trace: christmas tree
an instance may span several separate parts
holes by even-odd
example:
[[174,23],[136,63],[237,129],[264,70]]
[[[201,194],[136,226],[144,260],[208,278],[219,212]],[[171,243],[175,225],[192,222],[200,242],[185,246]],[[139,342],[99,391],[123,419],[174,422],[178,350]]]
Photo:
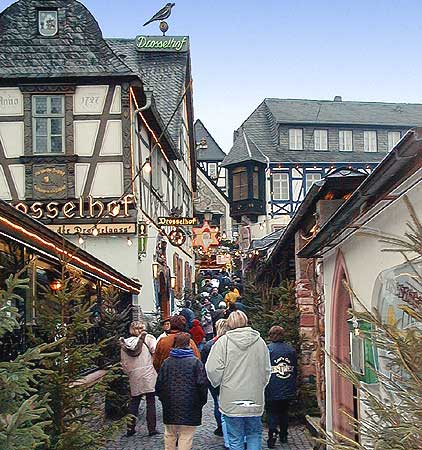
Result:
[[110,382],[110,375],[107,371],[99,372],[102,376],[98,379],[89,379],[82,376],[96,368],[104,357],[103,350],[109,342],[98,336],[99,325],[98,307],[95,296],[93,302],[89,301],[90,285],[81,279],[79,275],[69,271],[64,262],[61,272],[58,276],[55,291],[49,287],[45,288],[38,315],[38,324],[37,337],[46,342],[59,342],[58,347],[59,355],[51,360],[43,361],[42,367],[48,370],[44,377],[41,391],[52,398],[50,403],[52,423],[48,430],[50,437],[49,450],[73,450],[77,449],[94,450],[102,448],[113,435],[125,425],[119,422],[111,424],[104,420],[104,401]]
[[[58,353],[51,353],[51,348],[56,345],[43,344],[36,347],[28,349],[24,354],[20,355],[13,361],[0,363],[0,449],[5,450],[17,450],[37,448],[48,443],[49,439],[47,430],[51,423],[50,419],[49,398],[48,393],[41,395],[36,392],[40,382],[40,377],[44,375],[44,371],[37,366],[41,363],[45,363],[50,358],[56,357]],[[18,293],[27,289],[29,280],[21,278],[26,269],[8,277],[5,282],[5,289],[0,289],[0,338],[20,328],[18,321],[18,311],[13,305],[13,301],[24,301]]]
[[105,412],[107,417],[113,419],[120,419],[128,413],[129,391],[128,379],[118,363],[120,359],[120,352],[119,337],[126,336],[128,333],[131,317],[131,307],[122,307],[118,290],[112,286],[103,289],[100,309],[101,315],[100,325],[101,329],[101,336],[105,341],[102,347],[102,352],[103,358],[102,365],[109,365],[112,372],[113,378],[110,378],[108,389],[106,393]]

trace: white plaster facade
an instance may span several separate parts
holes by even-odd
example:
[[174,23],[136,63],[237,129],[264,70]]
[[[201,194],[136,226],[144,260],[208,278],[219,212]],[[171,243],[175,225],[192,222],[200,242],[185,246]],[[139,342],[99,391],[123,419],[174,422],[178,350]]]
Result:
[[[333,286],[338,252],[342,252],[351,289],[368,309],[379,308],[375,294],[377,280],[381,273],[387,270],[398,266],[405,262],[404,256],[397,252],[382,252],[386,248],[392,247],[379,241],[383,238],[388,237],[404,238],[404,233],[408,231],[407,226],[411,219],[408,209],[403,199],[405,192],[419,217],[422,220],[422,206],[420,200],[422,196],[422,170],[419,170],[390,194],[399,197],[395,200],[382,201],[364,215],[358,222],[363,226],[354,232],[338,245],[323,256],[323,269],[325,312],[325,333],[326,351],[330,353],[331,331],[337,318],[332,316],[333,304],[336,300],[333,291]],[[327,430],[332,433],[333,427],[332,392],[332,364],[330,358],[326,356],[326,368]],[[353,305],[358,309],[359,305]],[[361,410],[361,415],[365,412]]]

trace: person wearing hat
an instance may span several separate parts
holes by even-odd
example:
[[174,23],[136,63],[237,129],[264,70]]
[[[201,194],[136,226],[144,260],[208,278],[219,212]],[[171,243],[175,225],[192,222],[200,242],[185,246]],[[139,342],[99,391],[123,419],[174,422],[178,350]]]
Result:
[[[170,318],[170,330],[167,336],[162,338],[158,343],[156,347],[153,359],[153,365],[157,372],[159,371],[163,363],[168,357],[173,346],[175,338],[177,335],[185,331],[186,327],[186,319],[181,315],[175,315]],[[191,338],[190,343],[190,347],[193,351],[194,355],[198,358],[200,358],[200,353],[194,341]]]
[[181,315],[186,319],[186,328],[184,331],[188,332],[192,327],[193,325],[193,320],[195,319],[195,315],[191,308],[191,304],[190,300],[186,300],[183,308],[181,309],[180,314]]
[[214,287],[212,290],[209,298],[215,309],[217,309],[219,304],[223,301],[224,301],[223,297],[219,292],[217,287]]
[[170,330],[170,317],[168,317],[163,319],[160,321],[161,327],[162,325],[163,332],[157,339],[157,343],[164,337],[168,336],[168,334]]

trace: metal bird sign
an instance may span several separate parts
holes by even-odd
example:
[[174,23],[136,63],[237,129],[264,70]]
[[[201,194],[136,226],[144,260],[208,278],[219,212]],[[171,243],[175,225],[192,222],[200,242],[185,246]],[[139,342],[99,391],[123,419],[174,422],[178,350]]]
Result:
[[169,18],[171,14],[172,10],[172,9],[175,5],[175,3],[167,3],[163,8],[154,15],[151,19],[146,22],[143,26],[146,26],[151,23],[155,21],[159,21],[160,23],[160,29],[162,32],[164,36],[166,32],[167,32],[169,27],[167,22],[165,20]]

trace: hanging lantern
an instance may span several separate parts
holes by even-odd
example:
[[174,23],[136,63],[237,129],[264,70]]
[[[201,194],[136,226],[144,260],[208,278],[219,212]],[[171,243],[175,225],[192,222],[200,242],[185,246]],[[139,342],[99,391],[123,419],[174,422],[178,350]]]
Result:
[[153,276],[155,279],[158,278],[158,274],[159,264],[156,262],[155,261],[152,265]]
[[57,279],[51,282],[49,286],[50,286],[50,288],[53,292],[57,292],[57,291],[61,290],[63,285],[61,280]]

